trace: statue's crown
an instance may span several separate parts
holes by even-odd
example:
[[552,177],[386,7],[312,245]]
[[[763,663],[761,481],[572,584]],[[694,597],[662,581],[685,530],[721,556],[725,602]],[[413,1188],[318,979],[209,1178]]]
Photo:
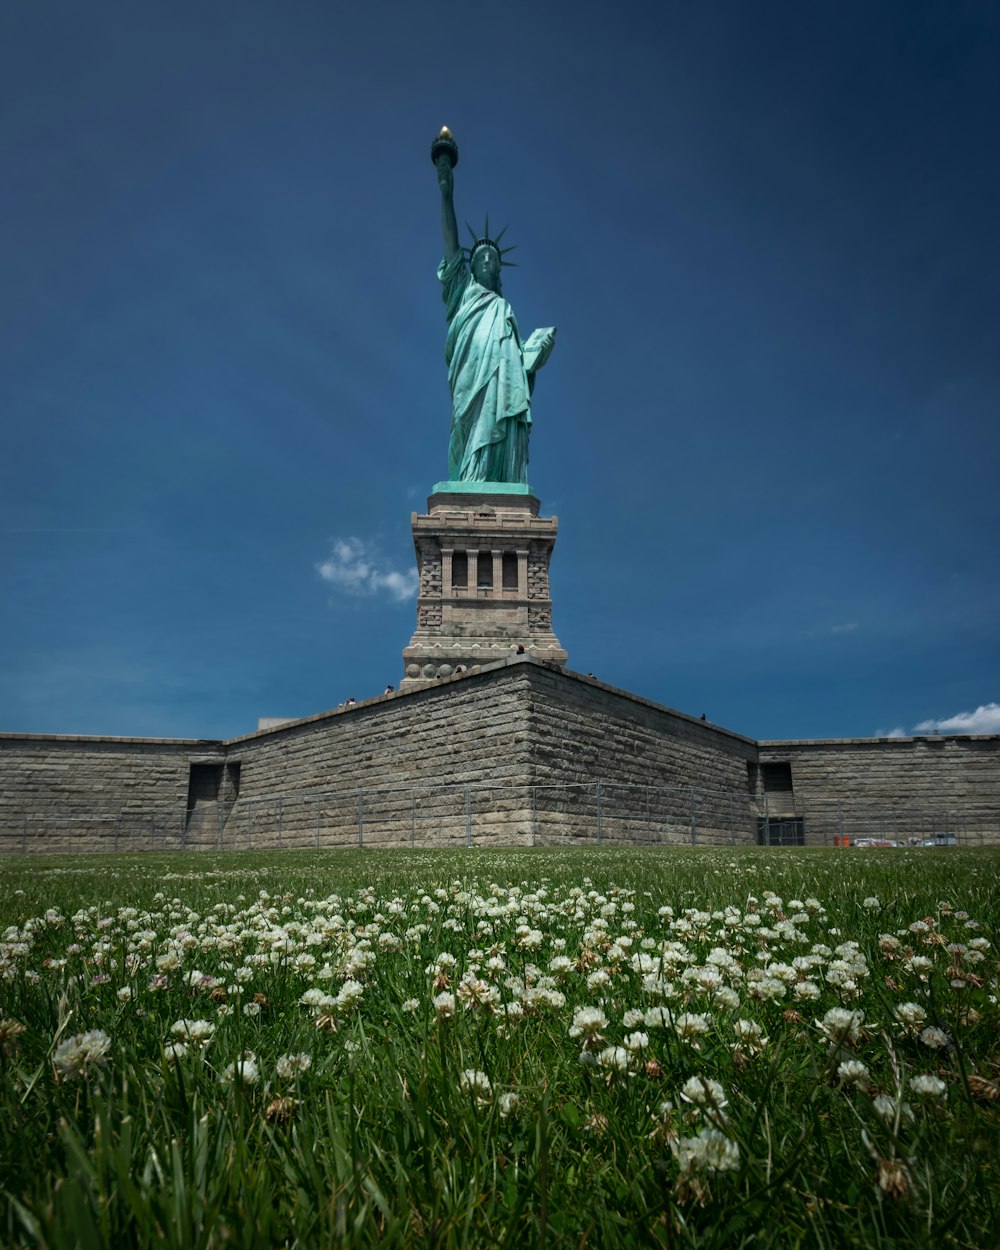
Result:
[[473,241],[471,246],[466,249],[470,266],[477,252],[484,248],[491,248],[498,256],[503,267],[516,267],[516,263],[503,260],[505,254],[514,249],[516,245],[505,248],[500,247],[500,241],[506,231],[506,226],[499,232],[495,240],[490,236],[488,216],[487,214],[483,234],[479,237],[468,223],[466,224]]

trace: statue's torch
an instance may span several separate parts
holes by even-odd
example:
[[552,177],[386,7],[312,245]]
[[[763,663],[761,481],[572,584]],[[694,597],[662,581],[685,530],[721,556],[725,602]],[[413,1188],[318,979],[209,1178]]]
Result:
[[433,142],[431,150],[432,161],[436,166],[442,157],[446,157],[452,169],[458,164],[458,149],[450,131],[447,126],[443,126]]

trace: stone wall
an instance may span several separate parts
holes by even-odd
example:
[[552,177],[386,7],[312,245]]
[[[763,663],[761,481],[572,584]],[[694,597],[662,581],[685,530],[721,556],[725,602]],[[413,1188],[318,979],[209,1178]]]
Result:
[[756,763],[756,744],[748,739],[592,679],[542,666],[531,667],[531,776],[536,788],[536,805],[546,811],[539,823],[545,841],[557,835],[560,822],[566,835],[577,841],[595,841],[598,828],[602,841],[647,842],[749,843],[755,835],[756,802],[749,791],[748,778]]
[[791,768],[795,814],[803,818],[806,843],[831,843],[835,835],[896,840],[925,839],[936,833],[952,833],[962,843],[1000,842],[1000,736],[931,737],[772,742],[759,743],[759,762],[788,762]]
[[[759,743],[602,683],[523,656],[435,683],[267,729],[229,742],[0,735],[0,852],[275,847],[280,846],[501,844],[561,842],[751,843],[763,812],[802,819],[806,843],[831,843],[835,836],[925,837],[952,831],[964,842],[1000,841],[1000,736]],[[767,799],[761,764],[789,763],[793,791]]]
[[0,851],[65,851],[178,846],[184,838],[191,760],[223,759],[221,744],[201,741],[0,734]]
[[530,839],[526,779],[528,767],[527,671],[501,665],[483,672],[461,676],[420,689],[394,694],[227,743],[229,760],[240,764],[240,799],[227,821],[227,837],[234,846],[279,844],[305,846],[361,843],[365,845],[448,844],[497,838],[511,843]]

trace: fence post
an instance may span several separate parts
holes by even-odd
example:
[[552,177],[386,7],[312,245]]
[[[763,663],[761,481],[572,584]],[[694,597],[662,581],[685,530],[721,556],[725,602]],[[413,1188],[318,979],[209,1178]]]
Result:
[[697,818],[696,795],[694,788],[690,789],[690,837],[691,845],[697,845]]
[[364,820],[363,791],[359,790],[357,797],[358,838],[358,846],[363,848],[364,842]]
[[595,788],[595,798],[596,802],[595,821],[595,826],[596,840],[600,845],[603,841],[603,795],[601,782],[597,781]]
[[467,783],[464,788],[465,792],[466,835],[465,842],[466,846],[470,848],[473,844],[472,833],[472,814],[471,791],[471,785]]

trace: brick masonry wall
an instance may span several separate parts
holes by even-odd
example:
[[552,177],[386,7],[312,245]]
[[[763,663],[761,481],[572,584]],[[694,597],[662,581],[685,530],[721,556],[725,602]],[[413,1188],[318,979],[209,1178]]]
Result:
[[804,818],[807,843],[829,842],[840,831],[848,836],[927,837],[933,832],[952,831],[964,842],[1000,842],[1000,736],[936,737],[925,738],[836,740],[808,742],[766,742],[759,744],[760,762],[790,762],[796,812]]

